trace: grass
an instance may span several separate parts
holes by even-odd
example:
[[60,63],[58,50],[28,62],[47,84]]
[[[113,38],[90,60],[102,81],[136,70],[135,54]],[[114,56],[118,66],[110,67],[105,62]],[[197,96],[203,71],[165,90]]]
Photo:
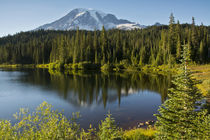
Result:
[[0,68],[35,68],[35,64],[27,64],[21,65],[23,64],[0,64]]
[[155,136],[156,130],[153,128],[144,129],[142,128],[138,128],[136,129],[128,130],[124,131],[123,138],[126,140],[140,140],[138,139],[145,140],[151,140],[155,138]]
[[2,64],[1,63],[0,68],[14,68],[21,67],[17,64]]
[[196,80],[200,81],[199,85],[198,83],[197,86],[202,92],[204,96],[210,97],[210,66],[209,64],[207,65],[193,65],[189,67],[191,70],[193,74],[193,76]]

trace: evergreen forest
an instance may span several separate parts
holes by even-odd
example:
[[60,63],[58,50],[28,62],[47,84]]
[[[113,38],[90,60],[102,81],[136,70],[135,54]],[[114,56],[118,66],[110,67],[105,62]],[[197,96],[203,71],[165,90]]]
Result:
[[139,29],[127,31],[114,29],[110,30],[105,30],[104,27],[101,31],[97,30],[93,31],[78,30],[64,31],[41,30],[24,32],[19,33],[12,36],[10,35],[0,38],[0,64],[41,64],[58,63],[63,65],[66,64],[74,64],[82,62],[85,62],[93,64],[98,64],[101,66],[105,64],[117,64],[137,66],[142,66],[147,65],[156,66],[166,64],[173,64],[180,63],[179,60],[183,49],[182,44],[186,44],[189,49],[190,53],[191,62],[195,63],[204,64],[210,62],[209,54],[210,46],[210,27],[202,24],[198,26],[195,23],[194,17],[191,24],[180,24],[178,20],[176,23],[172,13],[170,17],[169,25],[151,26],[144,29]]

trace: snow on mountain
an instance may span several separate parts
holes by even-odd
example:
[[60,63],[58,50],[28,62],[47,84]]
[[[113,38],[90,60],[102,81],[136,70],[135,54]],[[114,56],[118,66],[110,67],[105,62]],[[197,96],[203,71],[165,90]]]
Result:
[[79,26],[79,29],[90,30],[94,30],[94,29],[98,30],[102,29],[102,25],[103,27],[104,25],[105,29],[109,29],[116,28],[124,30],[128,30],[145,28],[145,26],[131,22],[127,20],[122,19],[118,19],[115,15],[111,14],[107,14],[100,11],[91,9],[78,8],[73,10],[65,16],[51,23],[38,27],[37,29],[52,30],[74,30],[78,28]]
[[139,29],[143,28],[138,24],[134,23],[128,23],[124,24],[120,24],[116,26],[118,29],[125,30],[129,30],[137,29],[141,28]]

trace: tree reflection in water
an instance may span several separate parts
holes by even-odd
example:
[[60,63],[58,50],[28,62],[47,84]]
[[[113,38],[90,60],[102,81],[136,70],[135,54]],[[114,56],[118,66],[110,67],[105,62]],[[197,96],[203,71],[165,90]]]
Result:
[[47,90],[55,90],[60,96],[73,105],[78,107],[85,106],[90,106],[94,103],[95,104],[103,104],[104,108],[106,108],[107,103],[113,102],[118,100],[119,107],[121,102],[121,98],[124,96],[128,96],[132,94],[138,93],[138,91],[149,90],[161,94],[161,98],[162,102],[166,99],[168,89],[170,85],[171,78],[170,74],[165,76],[156,74],[148,74],[140,72],[136,72],[110,73],[99,72],[91,71],[93,72],[73,71],[65,71],[64,73],[56,71],[38,70],[31,70],[27,76],[22,77],[21,82],[43,86],[42,87]]

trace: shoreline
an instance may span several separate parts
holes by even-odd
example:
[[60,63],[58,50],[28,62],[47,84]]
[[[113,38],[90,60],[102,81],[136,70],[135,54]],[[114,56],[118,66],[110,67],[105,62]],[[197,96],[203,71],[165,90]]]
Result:
[[149,73],[147,72],[160,74],[164,75],[167,73],[175,73],[178,71],[176,70],[178,65],[175,65],[174,68],[171,68],[167,65],[153,66],[149,65],[141,66],[133,66],[131,65],[122,67],[122,65],[120,66],[117,64],[105,64],[102,66],[97,66],[94,70],[94,67],[90,68],[89,67],[79,63],[75,64],[66,64],[62,66],[58,66],[59,64],[50,63],[50,64],[11,64],[0,64],[0,68],[14,68],[14,69],[18,68],[22,68],[39,69],[45,69],[59,71],[88,71],[113,72],[144,72]]

